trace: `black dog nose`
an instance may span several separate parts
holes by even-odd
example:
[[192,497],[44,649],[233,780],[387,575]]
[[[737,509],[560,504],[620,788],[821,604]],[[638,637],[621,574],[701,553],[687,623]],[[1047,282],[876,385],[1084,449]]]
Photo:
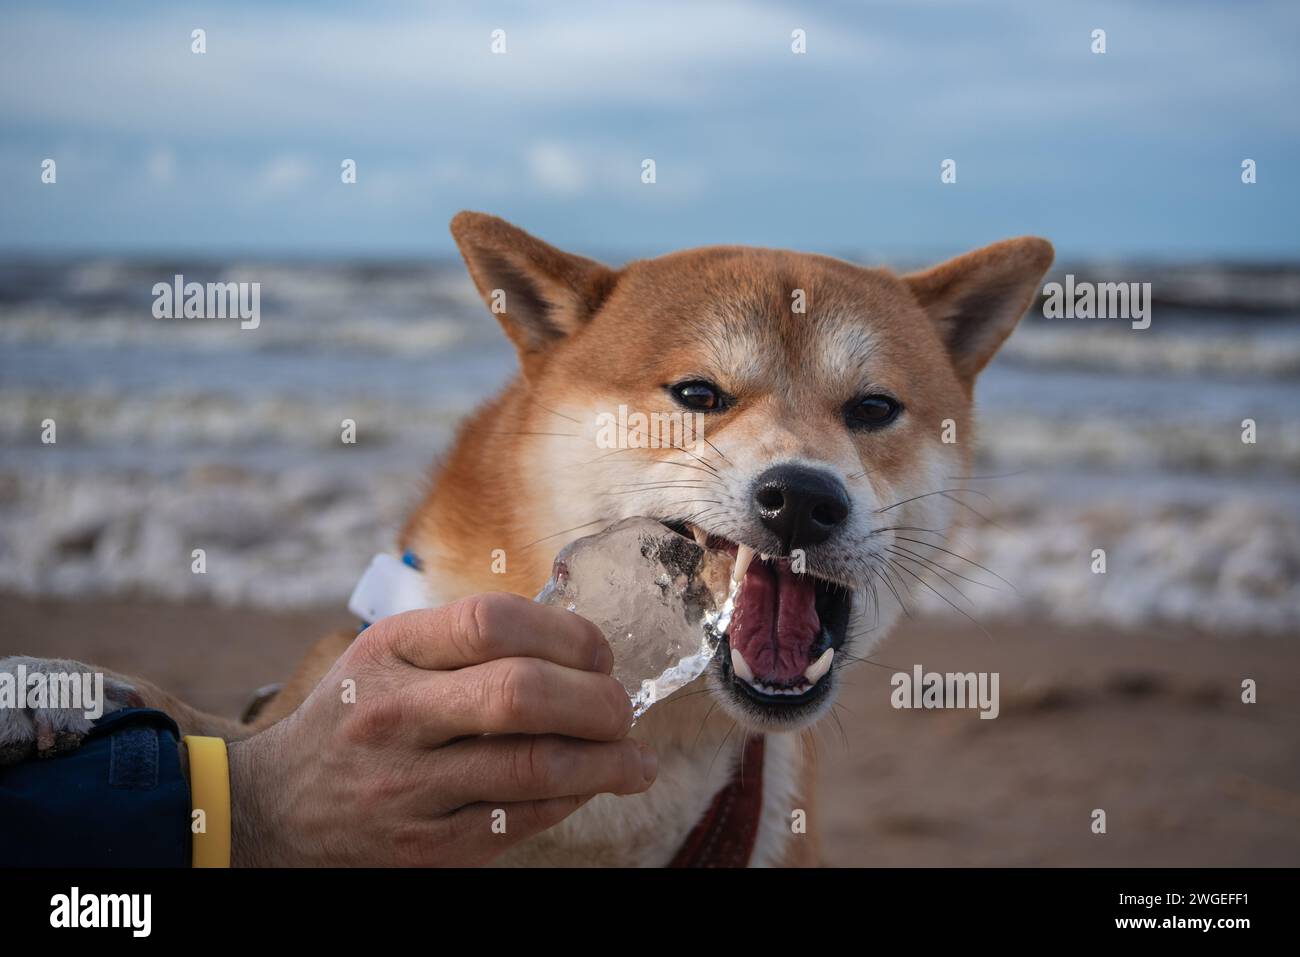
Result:
[[847,518],[850,510],[850,500],[844,487],[838,479],[823,471],[798,466],[784,465],[770,468],[759,476],[754,485],[753,498],[760,521],[789,549],[801,548],[817,544],[827,539]]

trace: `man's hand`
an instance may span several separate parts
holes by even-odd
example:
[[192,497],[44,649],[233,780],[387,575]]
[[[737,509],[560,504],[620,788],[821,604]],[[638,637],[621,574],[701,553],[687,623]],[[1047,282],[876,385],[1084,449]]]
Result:
[[652,750],[627,737],[632,709],[620,684],[609,676],[613,655],[597,627],[575,614],[506,594],[485,594],[435,609],[410,612],[379,621],[361,634],[296,712],[270,729],[230,746],[233,865],[477,865],[486,863],[516,843],[558,823],[596,793],[629,794],[646,790],[654,779],[657,760]]

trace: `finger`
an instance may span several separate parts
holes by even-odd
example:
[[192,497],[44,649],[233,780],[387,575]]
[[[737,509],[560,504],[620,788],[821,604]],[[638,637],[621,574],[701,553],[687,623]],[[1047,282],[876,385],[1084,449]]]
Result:
[[521,803],[482,803],[459,809],[450,814],[412,826],[405,827],[388,842],[387,863],[397,866],[438,867],[485,866],[518,843],[560,822],[590,800],[591,796],[576,796]]
[[611,649],[595,624],[565,609],[540,604],[514,594],[492,593],[473,596],[439,608],[412,611],[389,618],[367,630],[376,632],[375,639],[384,641],[395,657],[418,668],[429,670],[453,670],[507,657],[532,657],[545,659],[570,668],[609,674],[614,660]]
[[598,793],[631,794],[646,790],[653,782],[658,767],[654,750],[630,738],[615,742],[581,741],[554,735],[507,735],[463,740],[432,753],[430,777],[440,781],[439,802],[447,809],[478,802],[519,802]]
[[516,844],[555,826],[587,803],[593,795],[560,797],[535,801],[473,804],[460,809],[443,819],[454,836],[453,840],[462,854],[479,858],[484,864]]
[[610,741],[622,738],[630,728],[632,718],[630,700],[620,684],[607,675],[575,670],[535,658],[507,658],[455,671],[432,674],[424,681],[408,684],[401,692],[399,727],[406,728],[421,745],[436,746],[463,736],[489,734],[557,734],[594,741]]

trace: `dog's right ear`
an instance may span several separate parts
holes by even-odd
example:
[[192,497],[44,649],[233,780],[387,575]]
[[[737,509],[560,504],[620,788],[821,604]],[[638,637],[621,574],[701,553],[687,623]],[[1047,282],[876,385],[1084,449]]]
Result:
[[483,299],[517,349],[525,369],[553,344],[582,327],[595,313],[616,282],[616,272],[594,261],[565,253],[497,217],[463,210],[452,219],[450,229],[467,265],[471,277]]

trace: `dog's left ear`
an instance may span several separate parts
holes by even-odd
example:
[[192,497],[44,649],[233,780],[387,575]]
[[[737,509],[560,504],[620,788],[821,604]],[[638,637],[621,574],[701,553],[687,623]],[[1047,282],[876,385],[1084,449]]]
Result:
[[591,318],[615,284],[617,273],[600,263],[559,250],[497,217],[463,210],[452,219],[450,227],[479,293],[518,350],[525,371],[551,344],[575,332]]
[[963,255],[927,270],[902,277],[916,299],[939,329],[957,373],[970,384],[1004,342],[1036,296],[1041,281],[1055,256],[1050,242],[1031,236],[999,242]]

